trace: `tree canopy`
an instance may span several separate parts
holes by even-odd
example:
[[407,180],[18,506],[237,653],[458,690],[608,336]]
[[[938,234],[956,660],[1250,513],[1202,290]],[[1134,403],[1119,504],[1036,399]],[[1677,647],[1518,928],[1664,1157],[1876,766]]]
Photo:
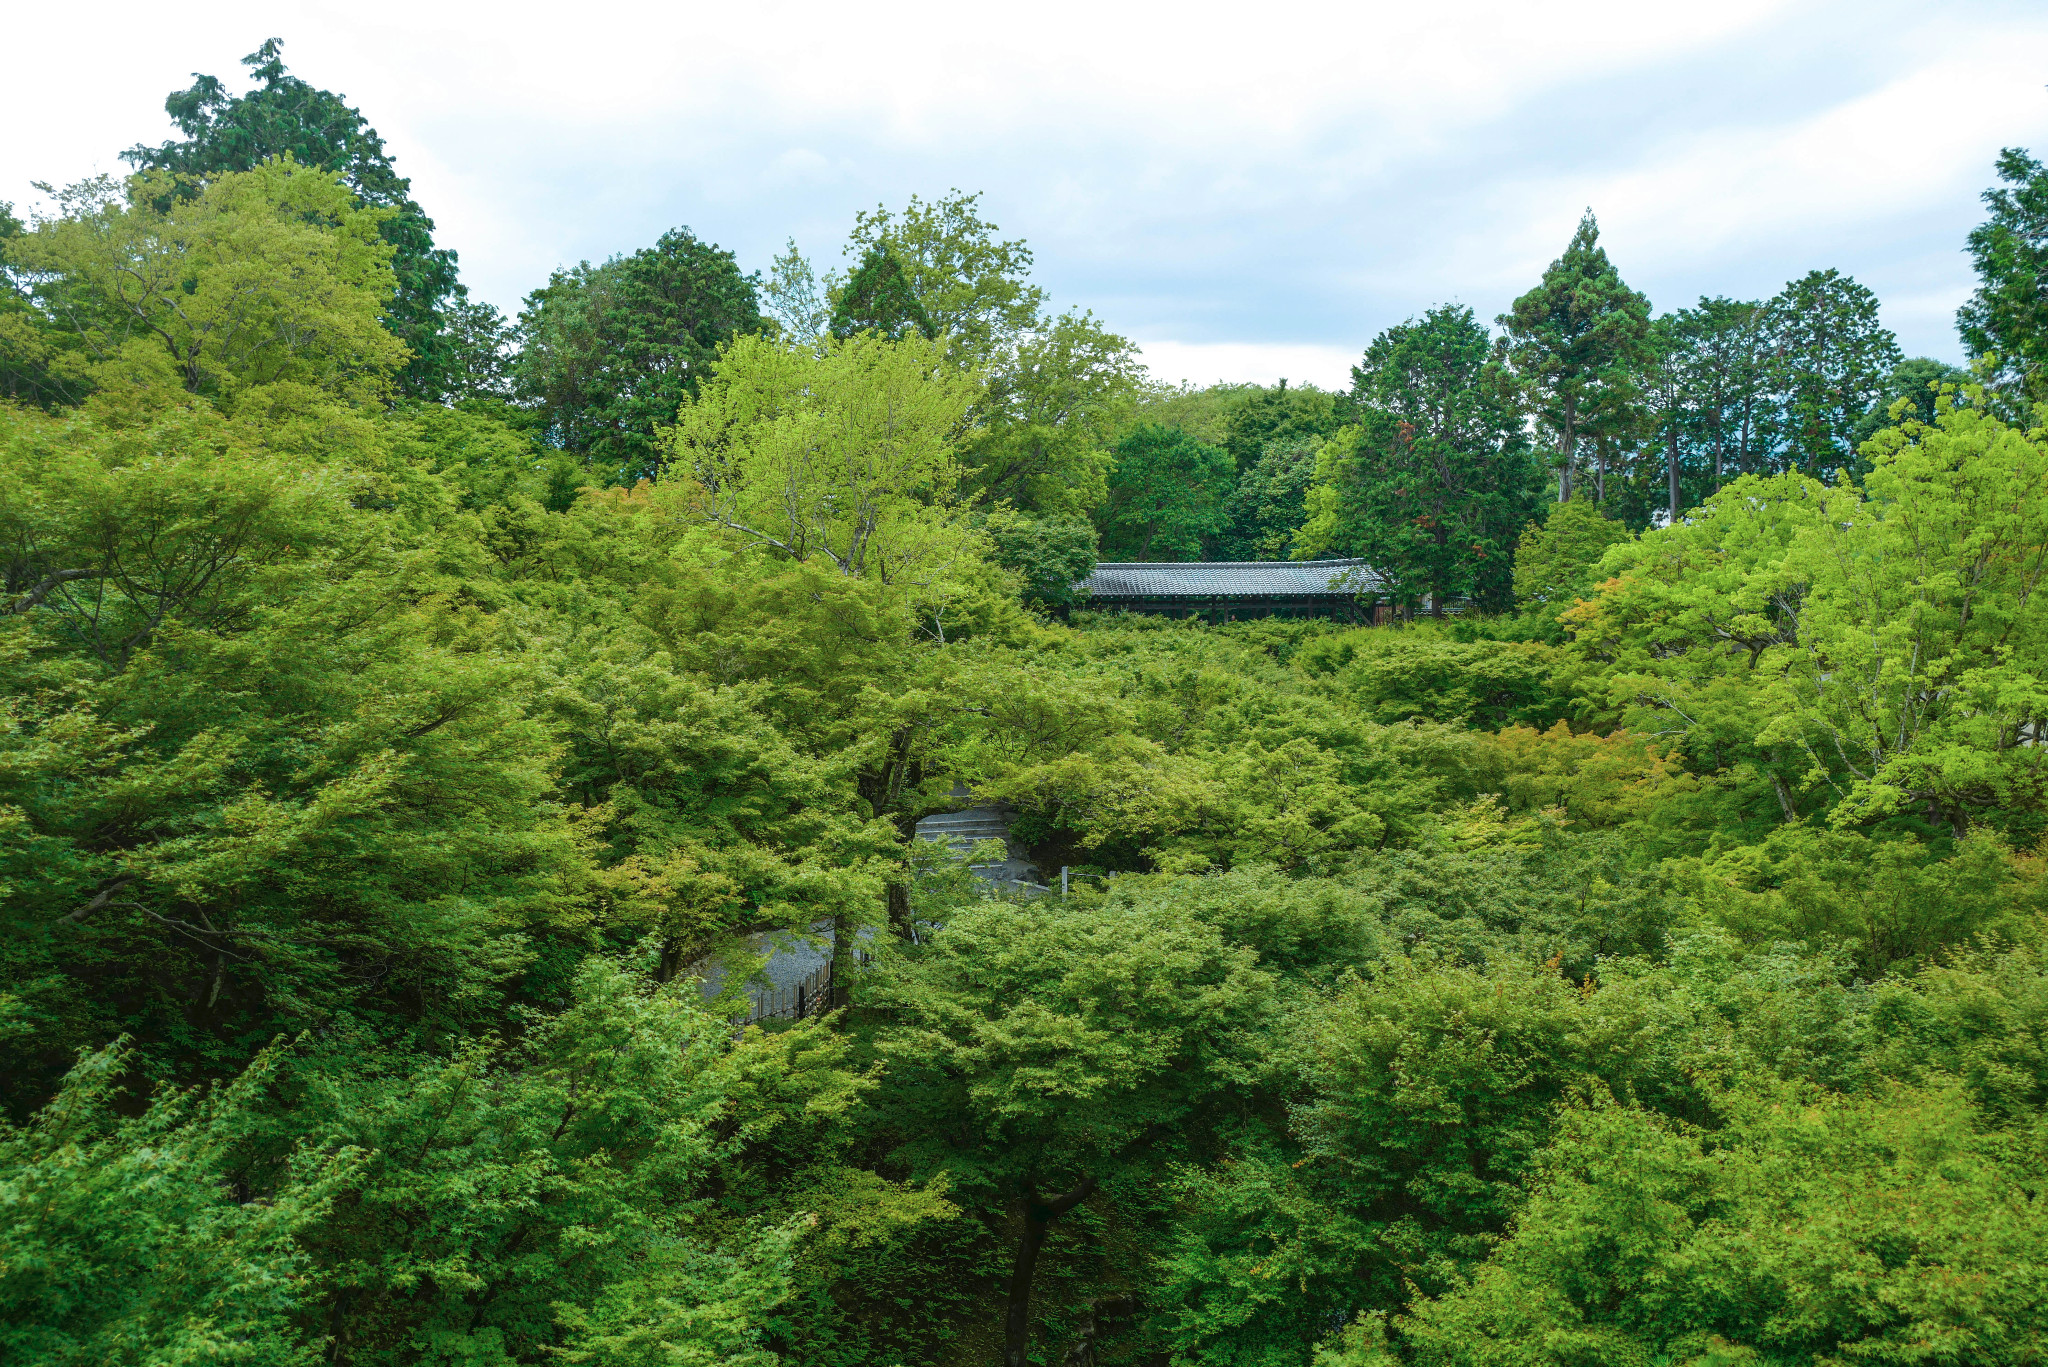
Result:
[[[1106,321],[1052,303],[971,194],[859,215],[840,274],[787,247],[761,277],[692,232],[552,274],[514,325],[485,303],[437,294],[434,353],[407,340],[406,192],[360,112],[287,76],[269,44],[247,96],[200,78],[161,165],[0,210],[0,1352],[21,1363],[754,1367],[1139,1367],[2035,1363],[2048,1328],[2042,1115],[2048,1104],[2048,431],[2025,264],[2036,163],[2009,151],[1980,234],[1971,370],[1900,355],[1866,287],[1823,267],[1761,301],[1714,296],[1657,316],[1607,259],[1592,220],[1494,331],[1454,302],[1379,331],[1342,394],[1299,384],[1162,385]],[[1096,560],[1325,556],[1370,561],[1354,621],[1105,612],[1082,588]]]

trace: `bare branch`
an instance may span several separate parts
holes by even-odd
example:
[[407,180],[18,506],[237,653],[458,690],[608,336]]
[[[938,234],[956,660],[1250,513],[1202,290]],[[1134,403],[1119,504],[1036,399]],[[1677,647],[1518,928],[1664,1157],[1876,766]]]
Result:
[[56,589],[64,584],[81,580],[107,577],[112,571],[102,568],[82,568],[56,572],[41,581],[14,603],[4,609],[6,615],[18,615],[36,608]]

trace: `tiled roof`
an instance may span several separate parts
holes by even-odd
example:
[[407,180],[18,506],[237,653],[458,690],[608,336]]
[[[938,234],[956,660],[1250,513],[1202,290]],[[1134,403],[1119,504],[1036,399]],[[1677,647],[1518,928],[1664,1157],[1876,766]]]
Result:
[[1320,596],[1345,597],[1379,590],[1380,579],[1359,560],[1266,562],[1146,562],[1098,563],[1083,588],[1097,599],[1179,597],[1283,597]]

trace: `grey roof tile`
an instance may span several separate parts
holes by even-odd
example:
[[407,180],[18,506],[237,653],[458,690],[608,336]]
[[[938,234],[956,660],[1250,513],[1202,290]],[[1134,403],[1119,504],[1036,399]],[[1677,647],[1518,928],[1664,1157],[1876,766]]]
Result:
[[1259,562],[1140,562],[1098,563],[1083,587],[1094,599],[1241,596],[1247,597],[1312,596],[1344,597],[1379,591],[1382,581],[1359,559],[1340,560]]

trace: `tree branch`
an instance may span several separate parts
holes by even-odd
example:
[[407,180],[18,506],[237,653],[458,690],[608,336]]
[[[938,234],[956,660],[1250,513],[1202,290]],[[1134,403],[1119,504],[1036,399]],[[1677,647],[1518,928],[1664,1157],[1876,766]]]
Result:
[[60,923],[78,924],[82,922],[93,913],[104,908],[121,889],[136,881],[139,876],[130,872],[117,876],[101,888],[88,902],[59,918]]
[[17,615],[29,611],[38,606],[58,587],[77,580],[107,577],[111,572],[105,569],[71,569],[57,572],[45,578],[5,610],[6,615]]

